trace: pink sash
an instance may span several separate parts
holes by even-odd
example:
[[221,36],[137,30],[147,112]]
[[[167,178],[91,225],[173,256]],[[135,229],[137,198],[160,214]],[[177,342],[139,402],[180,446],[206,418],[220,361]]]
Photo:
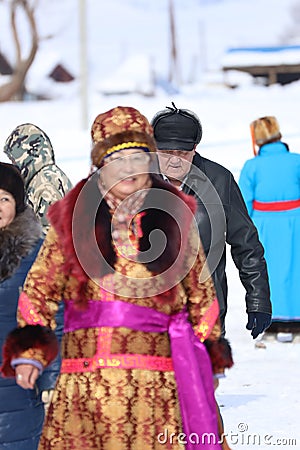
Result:
[[[186,309],[174,315],[168,315],[149,308],[120,301],[105,302],[89,300],[86,311],[75,310],[72,300],[65,302],[65,333],[81,328],[102,327],[122,327],[149,332],[168,332],[170,337],[172,360],[178,392],[183,427],[187,450],[221,450],[218,435],[216,405],[214,394],[212,369],[210,359],[205,347],[196,336],[188,319],[188,313]],[[120,356],[112,354],[111,358]]]

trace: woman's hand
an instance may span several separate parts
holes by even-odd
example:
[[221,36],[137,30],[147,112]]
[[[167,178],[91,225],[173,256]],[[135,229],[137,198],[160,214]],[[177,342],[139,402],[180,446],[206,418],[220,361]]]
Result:
[[16,376],[16,383],[21,387],[25,389],[33,389],[36,381],[39,375],[39,371],[38,368],[30,364],[20,364],[18,365],[17,365],[15,370]]

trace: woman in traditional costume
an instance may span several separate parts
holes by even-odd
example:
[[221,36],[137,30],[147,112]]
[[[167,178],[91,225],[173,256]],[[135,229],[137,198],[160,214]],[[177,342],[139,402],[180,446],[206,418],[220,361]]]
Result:
[[[61,200],[51,206],[49,216],[51,226],[41,251],[27,278],[19,303],[19,327],[8,336],[5,347],[5,359],[1,371],[7,376],[15,376],[19,385],[26,389],[32,387],[39,374],[54,358],[57,346],[54,333],[56,312],[60,302],[64,301],[64,335],[62,341],[62,366],[39,446],[40,450],[100,450],[220,449],[217,412],[212,378],[233,364],[229,344],[220,334],[218,302],[194,221],[195,201],[149,172],[155,149],[152,127],[140,112],[130,107],[117,107],[97,116],[92,127],[92,164],[98,170],[79,183]],[[15,364],[20,357],[22,364]]]

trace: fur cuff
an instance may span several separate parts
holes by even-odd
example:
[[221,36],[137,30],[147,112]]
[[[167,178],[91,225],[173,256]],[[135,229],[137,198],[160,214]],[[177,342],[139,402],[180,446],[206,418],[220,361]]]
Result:
[[208,339],[204,341],[205,345],[210,357],[214,374],[217,373],[224,372],[224,368],[229,368],[233,366],[233,363],[231,347],[227,339],[221,337],[218,341],[213,341]]
[[[54,332],[49,328],[38,325],[26,325],[25,327],[16,329],[9,333],[3,347],[3,363],[1,369],[1,371],[4,377],[11,377],[15,376],[15,371],[11,365],[11,360],[19,357],[27,351],[32,349],[34,358],[34,351],[37,350],[39,355],[38,360],[46,367],[54,360],[59,350],[58,342]],[[42,362],[40,359],[42,354]]]

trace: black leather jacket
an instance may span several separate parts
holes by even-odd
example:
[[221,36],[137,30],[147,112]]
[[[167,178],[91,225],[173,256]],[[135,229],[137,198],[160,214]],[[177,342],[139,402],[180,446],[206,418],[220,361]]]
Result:
[[195,153],[193,161],[193,166],[184,184],[183,191],[196,197],[198,205],[196,217],[200,234],[214,280],[220,307],[220,314],[223,334],[225,334],[225,318],[227,310],[227,282],[225,270],[226,264],[226,243],[230,246],[232,258],[239,272],[240,279],[246,291],[246,311],[271,313],[270,292],[266,262],[264,258],[264,250],[259,240],[256,228],[248,214],[241,192],[231,172],[222,166]]

